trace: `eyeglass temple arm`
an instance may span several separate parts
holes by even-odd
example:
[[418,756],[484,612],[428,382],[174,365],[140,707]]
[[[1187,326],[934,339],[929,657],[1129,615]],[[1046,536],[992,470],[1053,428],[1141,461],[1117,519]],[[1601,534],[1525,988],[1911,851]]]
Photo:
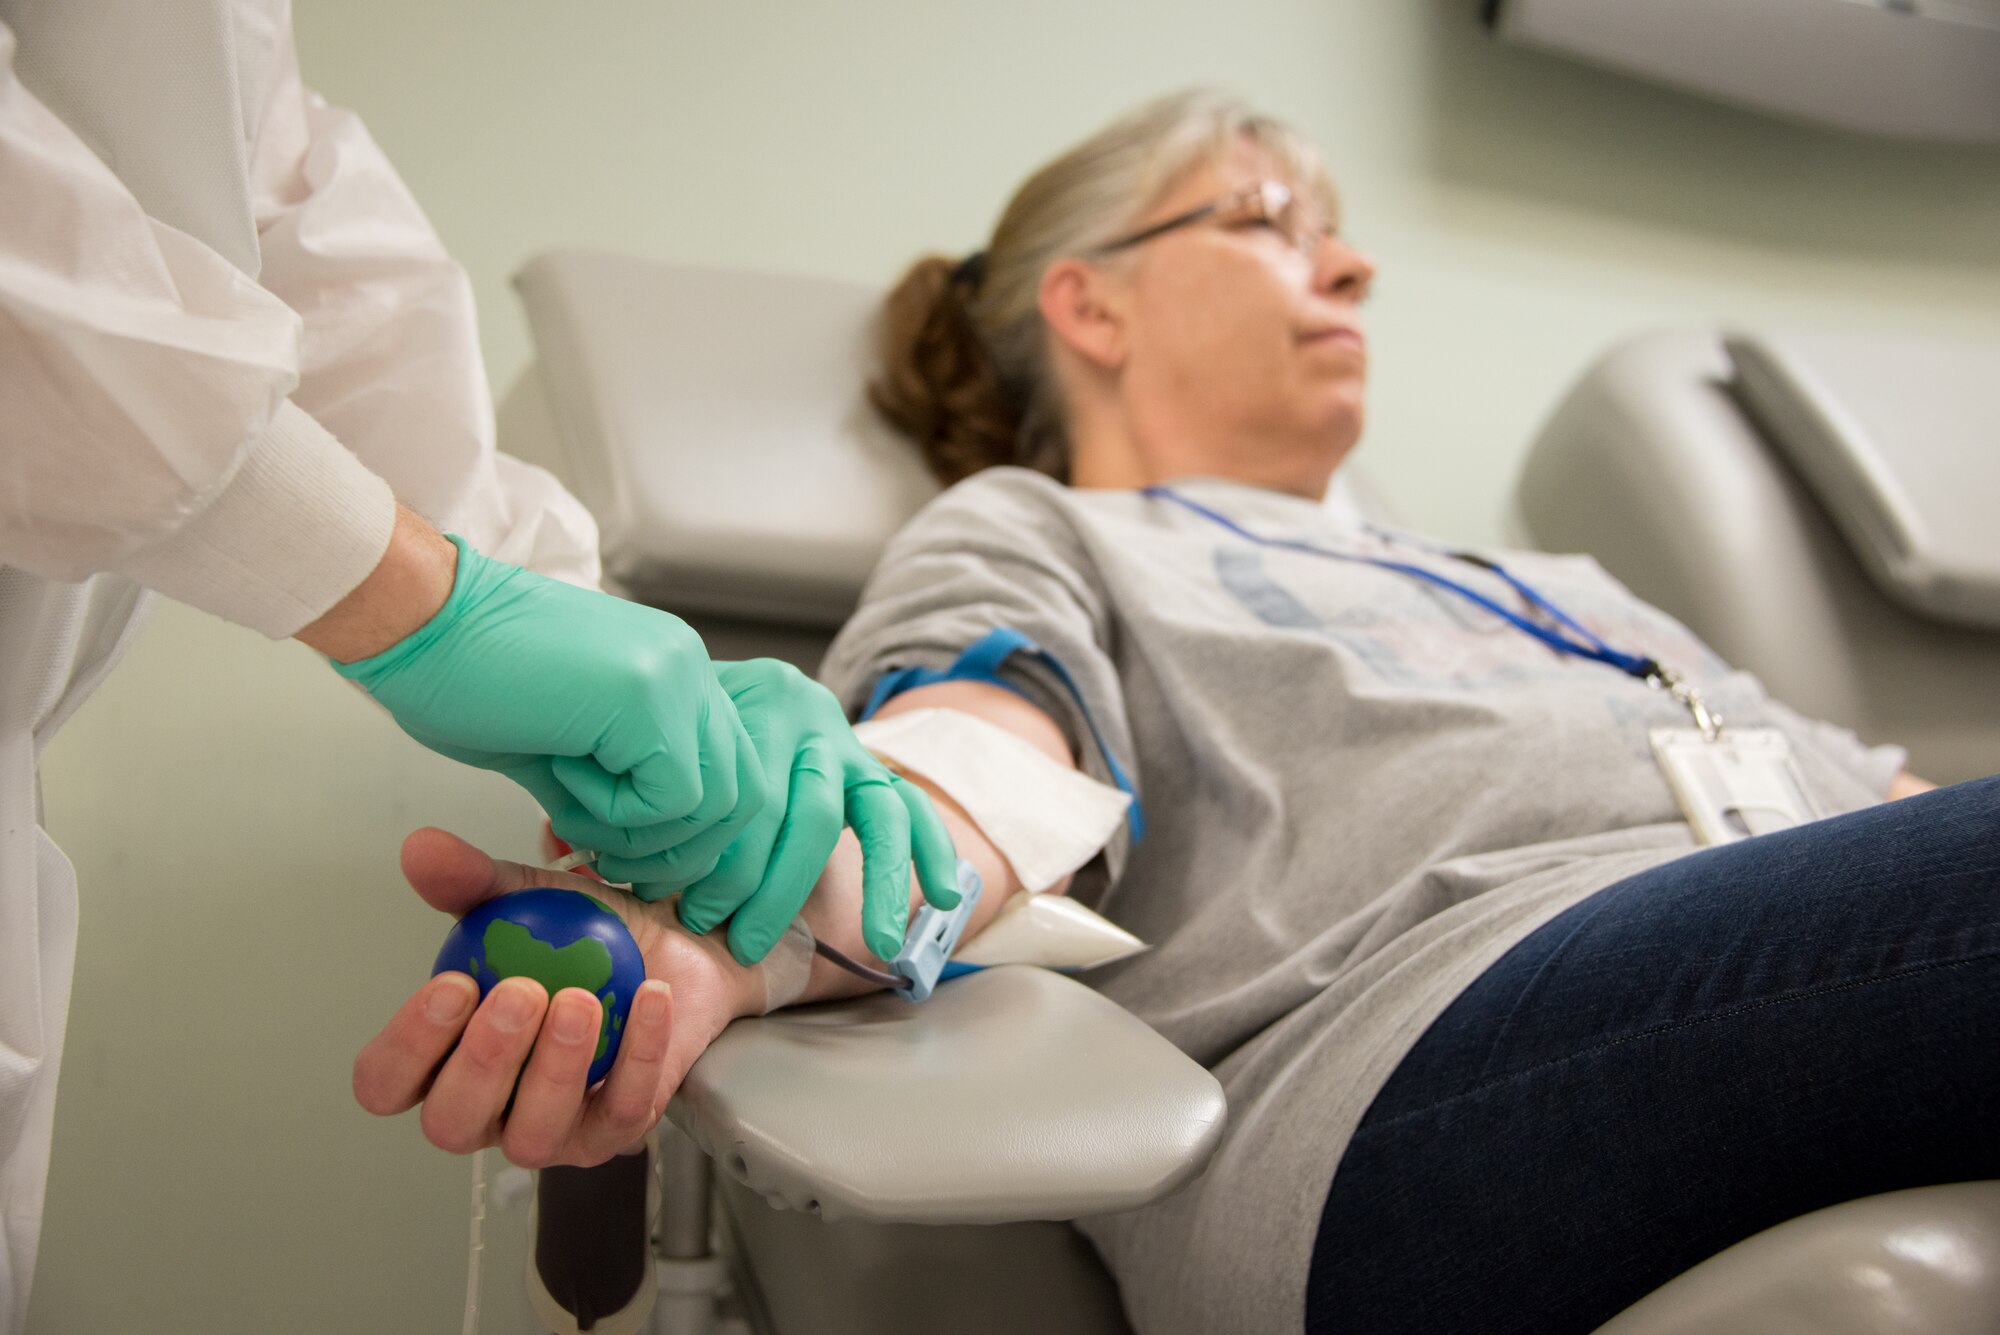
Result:
[[1135,233],[1123,237],[1099,247],[1097,253],[1108,254],[1140,244],[1166,232],[1191,224],[1216,213],[1226,201],[1216,200],[1149,226]]

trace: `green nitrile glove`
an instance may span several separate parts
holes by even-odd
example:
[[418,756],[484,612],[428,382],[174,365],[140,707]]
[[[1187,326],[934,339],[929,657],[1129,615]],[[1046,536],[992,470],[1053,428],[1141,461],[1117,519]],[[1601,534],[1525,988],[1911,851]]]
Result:
[[[910,868],[914,861],[926,900],[943,909],[957,905],[956,855],[949,835],[924,791],[883,767],[856,739],[835,697],[789,664],[769,659],[714,665],[751,738],[772,789],[772,801],[747,826],[712,873],[683,892],[679,913],[685,926],[703,934],[728,919],[728,944],[739,963],[756,963],[772,948],[804,904],[845,826],[853,827],[863,849],[863,940],[877,956],[887,959],[901,950],[908,918]],[[622,867],[599,860],[599,870],[609,877]]]
[[573,845],[616,855],[621,876],[663,894],[703,878],[765,805],[769,789],[759,759],[694,630],[667,613],[488,559],[454,536],[459,553],[453,588],[442,609],[420,629],[378,655],[334,668],[364,686],[411,736],[446,756],[507,775],[527,789],[549,814],[555,832]]

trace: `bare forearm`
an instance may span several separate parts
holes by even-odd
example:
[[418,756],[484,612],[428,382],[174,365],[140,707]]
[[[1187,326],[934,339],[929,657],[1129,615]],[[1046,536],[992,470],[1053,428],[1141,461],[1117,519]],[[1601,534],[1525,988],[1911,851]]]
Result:
[[[858,962],[878,968],[886,967],[864,944],[861,931],[862,865],[859,843],[845,832],[801,915],[815,937]],[[929,790],[960,857],[972,863],[982,879],[983,891],[962,939],[969,940],[989,922],[1009,896],[1021,888],[1010,867],[958,808],[934,790]],[[802,1003],[857,995],[875,989],[875,985],[816,954]],[[913,918],[924,902],[913,882],[910,910]]]
[[296,639],[340,662],[352,662],[378,654],[422,627],[441,609],[451,592],[456,571],[457,548],[411,509],[399,505],[389,546],[373,571],[343,600],[296,634]]
[[[1063,734],[1053,720],[1017,695],[994,685],[961,682],[930,685],[898,697],[882,710],[882,718],[929,707],[961,710],[1014,733],[1060,764],[1074,764]],[[862,867],[859,846],[851,834],[844,834],[801,915],[816,937],[860,962],[880,965],[861,940]],[[958,855],[971,863],[982,879],[982,895],[961,941],[976,935],[1022,887],[1011,867],[957,803],[921,775],[910,777],[927,792],[951,835]],[[856,995],[872,989],[870,983],[816,955],[803,1000],[809,1001]],[[921,905],[921,896],[912,884],[912,915]]]

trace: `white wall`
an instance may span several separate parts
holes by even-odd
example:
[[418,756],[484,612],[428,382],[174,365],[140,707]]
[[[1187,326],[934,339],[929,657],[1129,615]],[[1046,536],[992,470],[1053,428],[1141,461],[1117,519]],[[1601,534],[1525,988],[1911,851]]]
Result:
[[[1041,159],[1137,99],[1192,81],[1229,84],[1307,128],[1325,147],[1346,192],[1351,233],[1379,256],[1373,421],[1363,457],[1416,523],[1467,541],[1497,536],[1502,495],[1535,424],[1570,378],[1607,342],[1646,325],[1725,318],[1869,325],[2000,337],[2000,153],[1892,147],[1789,127],[1486,42],[1468,0],[1244,0],[1010,4],[488,0],[478,6],[302,0],[296,22],[307,79],[363,113],[476,281],[494,382],[505,385],[529,354],[506,276],[538,248],[590,244],[672,259],[793,269],[885,282],[918,251],[975,247],[1012,184]],[[59,737],[47,759],[48,824],[77,860],[86,913],[34,1332],[450,1330],[464,1270],[464,1164],[426,1150],[412,1121],[374,1122],[345,1092],[351,1054],[425,969],[444,927],[398,887],[395,842],[414,825],[437,822],[517,855],[532,847],[530,809],[503,784],[421,753],[302,652],[169,608],[110,686]],[[490,1262],[488,1333],[528,1329],[511,1298],[519,1243]]]
[[495,0],[472,9],[348,0],[301,5],[297,25],[307,79],[363,113],[476,281],[493,381],[504,387],[529,355],[507,276],[539,248],[583,244],[684,261],[791,269],[886,283],[920,251],[978,246],[1012,187],[1035,165],[1132,103],[1187,82],[1222,83],[1300,124],[1323,145],[1346,195],[1350,231],[1383,265],[1373,309],[1374,419],[1362,455],[1420,525],[1469,541],[1497,537],[1500,499],[1541,416],[1580,368],[1610,341],[1644,326],[1722,318],[1873,325],[2000,335],[2000,152],[1890,146],[1800,129],[1489,41],[1469,0],[1020,1],[1003,6],[920,0],[712,4]]

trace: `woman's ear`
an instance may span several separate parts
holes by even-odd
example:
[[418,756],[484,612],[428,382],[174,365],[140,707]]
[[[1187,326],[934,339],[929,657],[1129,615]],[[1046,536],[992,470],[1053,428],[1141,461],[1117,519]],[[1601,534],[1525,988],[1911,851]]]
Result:
[[1059,343],[1101,370],[1118,370],[1126,355],[1125,323],[1114,276],[1079,259],[1060,259],[1045,270],[1038,288],[1038,307],[1047,327]]

